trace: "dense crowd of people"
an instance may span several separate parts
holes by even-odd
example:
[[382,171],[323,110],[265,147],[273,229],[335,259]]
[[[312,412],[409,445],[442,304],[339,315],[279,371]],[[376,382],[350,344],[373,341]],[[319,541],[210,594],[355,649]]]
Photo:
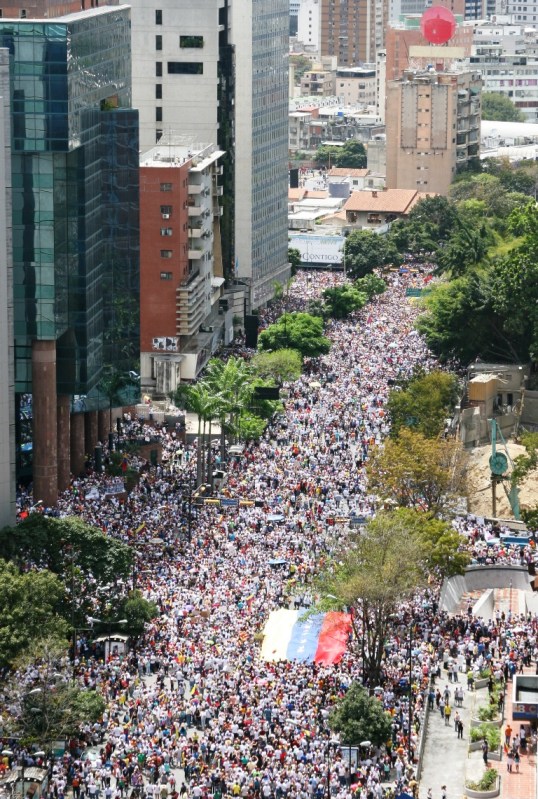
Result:
[[[327,724],[330,710],[352,682],[364,678],[361,661],[350,649],[336,665],[260,660],[260,637],[269,612],[280,607],[307,606],[313,602],[313,580],[345,528],[328,525],[328,518],[357,516],[367,519],[375,513],[376,501],[369,493],[364,470],[370,448],[382,442],[389,429],[385,406],[392,381],[411,374],[418,363],[427,370],[436,364],[414,327],[417,307],[405,299],[406,276],[392,274],[387,291],[346,321],[329,321],[327,333],[333,343],[330,354],[307,362],[304,374],[290,386],[284,412],[275,418],[259,442],[249,443],[228,465],[227,495],[252,502],[231,508],[198,507],[190,541],[184,536],[185,482],[194,469],[196,444],[183,444],[175,429],[125,418],[122,435],[160,438],[164,457],[157,467],[136,462],[142,476],[125,501],[106,491],[105,478],[90,469],[61,499],[53,513],[78,515],[135,548],[137,586],[160,610],[133,652],[97,661],[83,635],[78,639],[75,668],[80,684],[103,692],[108,708],[100,725],[87,725],[64,759],[56,762],[51,773],[48,799],[62,799],[68,787],[76,799],[139,797],[243,797],[247,799],[379,799],[393,790],[415,789],[414,765],[426,707],[435,680],[482,668],[485,663],[524,662],[536,656],[537,620],[522,618],[518,636],[506,636],[507,619],[485,622],[465,614],[452,619],[439,610],[436,586],[417,593],[412,603],[404,605],[386,648],[382,684],[370,688],[392,715],[392,734],[384,747],[359,746],[358,761],[342,748]],[[488,524],[471,518],[455,522],[479,564],[483,557],[516,563],[530,553],[521,547],[502,551],[499,541],[488,547]],[[283,310],[300,310],[325,287],[341,280],[339,275],[300,273],[286,297],[264,314],[265,325]],[[398,630],[414,619],[410,664],[407,637]],[[100,752],[92,759],[81,743],[99,745]],[[31,505],[31,498],[21,495],[21,510]],[[40,761],[27,752],[28,764]]]

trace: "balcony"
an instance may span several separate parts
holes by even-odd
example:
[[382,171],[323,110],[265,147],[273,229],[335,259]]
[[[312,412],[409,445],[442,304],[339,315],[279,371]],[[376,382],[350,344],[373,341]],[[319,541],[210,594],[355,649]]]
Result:
[[188,249],[188,259],[194,261],[202,259],[205,252],[203,248],[193,247]]
[[205,304],[204,297],[205,293],[204,284],[204,280],[197,271],[176,290],[176,330],[178,334],[187,336],[194,335],[205,318]]
[[189,226],[188,231],[189,237],[193,239],[200,238],[202,237],[203,233],[203,228],[199,226]]
[[199,195],[202,191],[203,187],[202,184],[188,184],[188,193],[191,195]]
[[202,212],[203,208],[199,206],[195,205],[189,205],[188,208],[188,216],[190,217],[194,217],[199,216]]

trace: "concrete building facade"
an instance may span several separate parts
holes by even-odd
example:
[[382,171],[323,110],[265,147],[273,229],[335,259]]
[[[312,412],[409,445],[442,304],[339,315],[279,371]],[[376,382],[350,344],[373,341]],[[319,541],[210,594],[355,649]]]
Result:
[[430,71],[422,73],[406,72],[401,79],[387,82],[386,133],[386,175],[388,188],[409,189],[446,195],[457,171],[479,157],[480,137],[480,101],[482,81],[480,75],[474,72],[452,73],[439,73]]
[[[222,191],[218,181],[223,153],[214,146],[169,144],[165,147],[162,142],[141,157],[141,364],[140,369],[142,389],[163,397],[176,389],[180,381],[195,378],[215,348],[211,343],[221,341],[221,328],[212,330],[212,317],[218,318],[220,300],[224,283],[220,242],[220,209],[218,198]],[[207,334],[217,333],[219,338]]]

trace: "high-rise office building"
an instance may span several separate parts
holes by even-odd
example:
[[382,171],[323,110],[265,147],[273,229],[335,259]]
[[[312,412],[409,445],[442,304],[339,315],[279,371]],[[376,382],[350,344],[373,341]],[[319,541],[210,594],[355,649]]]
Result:
[[234,55],[235,111],[234,145],[235,179],[235,273],[250,286],[250,305],[253,310],[273,297],[275,280],[282,284],[289,278],[287,217],[288,157],[288,37],[287,24],[288,6],[285,0],[232,0],[231,15],[231,41]]
[[139,351],[138,298],[138,115],[131,107],[130,39],[130,9],[126,6],[95,8],[48,19],[0,18],[0,43],[10,53],[11,168],[12,172],[15,375],[18,471],[33,476],[35,498],[54,504],[58,490],[68,487],[70,472],[82,469],[86,455],[104,433],[103,425],[112,400],[102,385],[104,374],[119,381],[136,363]]
[[246,282],[249,304],[255,308],[272,296],[275,281],[284,281],[289,272],[287,259],[288,63],[289,4],[282,0],[204,0],[194,4],[186,0],[154,0],[150,3],[133,0],[133,49],[136,54],[133,69],[133,103],[140,110],[142,150],[149,149],[163,136],[187,136],[193,141],[216,144],[226,155],[223,159],[221,236],[225,276]]

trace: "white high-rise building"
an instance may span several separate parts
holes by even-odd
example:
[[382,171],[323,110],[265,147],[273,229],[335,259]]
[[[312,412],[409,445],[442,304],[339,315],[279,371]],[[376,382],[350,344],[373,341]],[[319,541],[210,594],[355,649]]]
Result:
[[151,0],[132,0],[132,63],[133,107],[138,108],[140,117],[140,149],[143,154],[154,146],[164,133],[168,137],[185,134],[198,142],[216,142],[218,134],[217,105],[219,52],[219,10],[225,5],[223,0]]
[[320,38],[321,32],[320,27],[321,5],[320,0],[302,0],[298,14],[298,20],[297,39],[310,51],[320,53]]
[[288,114],[288,61],[289,1],[278,0],[132,0],[133,104],[140,112],[140,146],[142,151],[153,147],[162,135],[188,135],[195,141],[212,142],[225,152],[224,165],[223,252],[225,273],[243,281],[248,287],[249,307],[255,309],[273,296],[275,282],[285,282],[289,273],[287,254]]

